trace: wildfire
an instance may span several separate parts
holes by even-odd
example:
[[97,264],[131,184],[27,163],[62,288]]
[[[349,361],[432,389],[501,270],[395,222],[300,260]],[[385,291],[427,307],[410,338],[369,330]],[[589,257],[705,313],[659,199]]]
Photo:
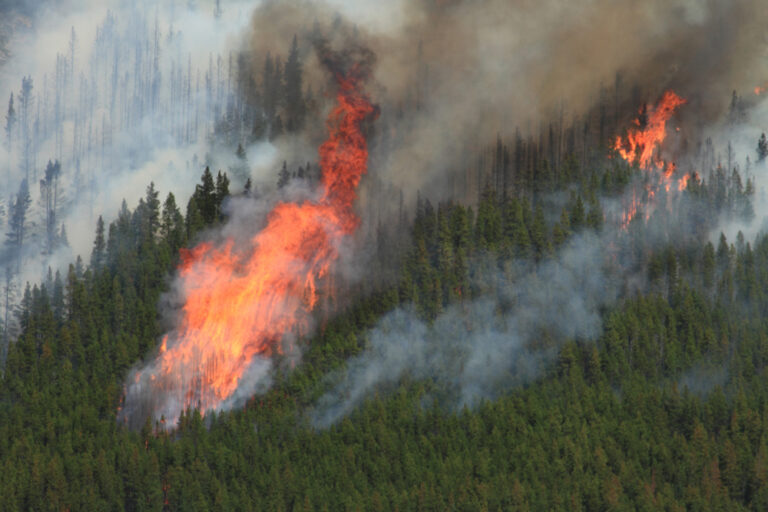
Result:
[[688,184],[692,178],[695,182],[699,182],[700,177],[697,171],[684,175],[680,180],[678,184],[678,190],[682,192],[688,188]]
[[268,216],[266,227],[252,238],[246,249],[236,249],[232,239],[220,248],[206,242],[183,253],[179,273],[186,297],[178,328],[163,338],[153,375],[137,373],[136,382],[163,397],[152,412],[156,419],[163,413],[172,425],[183,409],[197,406],[203,411],[217,408],[234,393],[255,359],[282,352],[280,341],[288,334],[300,332],[309,324],[311,312],[318,303],[319,286],[337,259],[340,240],[356,231],[359,221],[353,209],[358,184],[367,167],[368,150],[361,124],[376,110],[361,88],[363,73],[358,65],[346,73],[335,73],[338,84],[337,103],[327,120],[329,136],[319,149],[320,164],[322,169],[322,193],[317,201],[278,204]]
[[[625,210],[620,214],[619,221],[620,229],[626,231],[631,223],[638,215],[638,213],[644,213],[643,218],[647,221],[650,217],[650,212],[648,211],[643,212],[643,205],[644,203],[638,195],[637,189],[633,188],[631,199],[625,202]],[[652,191],[647,188],[643,191],[646,193],[645,199],[648,201],[652,200],[654,195]]]
[[625,160],[631,163],[638,162],[641,168],[650,169],[652,162],[659,168],[664,168],[664,162],[660,159],[656,150],[666,138],[666,124],[678,107],[687,102],[672,91],[666,91],[656,106],[646,113],[645,108],[641,109],[641,118],[635,119],[634,123],[637,127],[629,130],[625,139],[620,136],[616,138],[614,147]]
[[[629,164],[637,163],[641,168],[649,171],[645,178],[645,183],[638,194],[638,185],[633,186],[631,199],[626,201],[624,212],[620,214],[619,221],[621,229],[626,230],[639,211],[644,211],[646,221],[655,209],[659,191],[670,192],[677,167],[674,162],[665,163],[659,155],[660,149],[667,135],[667,123],[678,108],[687,101],[671,91],[666,91],[655,107],[641,107],[639,117],[633,121],[634,127],[628,130],[626,138],[616,137],[614,148]],[[690,178],[687,174],[678,180],[677,191],[684,191]]]

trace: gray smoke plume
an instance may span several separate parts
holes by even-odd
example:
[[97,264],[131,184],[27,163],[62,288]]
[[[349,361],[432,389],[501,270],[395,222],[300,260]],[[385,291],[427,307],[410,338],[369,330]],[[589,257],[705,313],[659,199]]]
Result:
[[[418,189],[434,200],[452,196],[473,203],[479,192],[451,178],[465,171],[481,146],[518,128],[535,138],[552,118],[558,134],[566,124],[597,125],[594,108],[598,103],[615,127],[636,114],[636,109],[671,87],[689,100],[680,117],[679,153],[710,134],[734,133],[716,124],[728,110],[732,89],[744,96],[768,80],[768,7],[763,0],[592,0],[587,2],[482,0],[331,0],[231,1],[217,14],[212,1],[13,2],[26,7],[9,38],[0,33],[0,98],[4,112],[11,91],[18,95],[22,75],[34,78],[33,98],[27,122],[15,124],[10,144],[0,144],[0,201],[16,191],[25,175],[31,174],[36,235],[24,248],[25,267],[18,281],[38,278],[41,268],[89,252],[96,215],[103,213],[109,221],[122,198],[134,205],[150,181],[184,201],[207,162],[226,169],[232,162],[209,140],[217,124],[255,99],[236,85],[245,78],[232,73],[239,51],[250,66],[251,83],[260,84],[265,52],[285,57],[296,33],[306,74],[304,86],[318,104],[304,131],[270,142],[262,140],[245,149],[254,181],[272,182],[280,160],[313,161],[324,130],[324,110],[329,108],[327,77],[312,48],[318,32],[330,35],[332,45],[354,35],[378,56],[370,93],[383,110],[371,134],[371,177],[402,189],[407,204]],[[521,264],[513,277],[493,274],[494,292],[474,303],[453,306],[428,327],[407,309],[392,314],[369,336],[373,351],[350,361],[350,373],[318,406],[317,423],[325,426],[347,412],[376,386],[396,381],[404,374],[443,379],[458,390],[458,404],[496,394],[499,383],[532,379],[564,338],[592,338],[600,332],[599,309],[617,298],[620,288],[603,269],[607,240],[575,239],[555,259],[534,270]],[[60,221],[66,223],[71,247],[41,258],[42,227],[36,180],[49,157],[62,160]],[[756,109],[734,142],[743,158],[767,124],[763,108]],[[245,219],[244,230],[257,226],[267,208],[242,201],[231,202],[231,217]],[[362,190],[364,224],[386,223],[391,217],[365,209],[370,191]],[[244,140],[252,129],[243,123],[233,129]],[[350,250],[349,260],[361,260],[362,253]],[[241,231],[229,224],[220,235]],[[261,365],[257,374],[268,375],[268,366]]]
[[492,398],[511,386],[532,381],[549,364],[563,341],[569,339],[592,340],[600,334],[602,325],[600,310],[616,301],[619,290],[618,284],[607,277],[604,241],[590,233],[572,239],[556,257],[538,266],[521,264],[510,273],[499,273],[497,264],[490,259],[475,264],[475,280],[491,290],[479,299],[450,306],[429,325],[410,309],[399,309],[385,316],[373,330],[366,335],[368,344],[364,352],[348,361],[345,370],[329,377],[334,387],[319,400],[311,415],[315,426],[325,427],[336,422],[377,389],[400,382],[405,375],[416,380],[434,380],[453,392],[456,406],[472,405],[483,399]]
[[[615,0],[511,2],[504,0],[436,0],[377,2],[372,0],[321,2],[293,0],[264,2],[254,13],[248,47],[255,59],[253,74],[258,77],[263,62],[256,56],[265,49],[285,56],[290,42],[284,34],[298,34],[300,41],[309,39],[312,31],[329,26],[338,33],[354,30],[378,56],[373,94],[382,105],[382,124],[388,127],[377,143],[372,162],[378,176],[397,184],[411,194],[420,189],[434,199],[456,196],[462,192],[447,176],[465,169],[472,151],[494,139],[498,133],[512,135],[517,127],[537,138],[540,125],[554,120],[566,125],[577,119],[595,126],[597,114],[589,111],[598,103],[615,126],[620,119],[628,122],[642,102],[652,102],[669,88],[689,99],[683,133],[694,143],[701,127],[719,118],[727,108],[734,88],[743,96],[768,80],[768,37],[765,33],[768,11],[764,2],[757,0],[652,0],[641,2]],[[308,82],[313,85],[316,62],[307,54]],[[350,29],[337,16],[345,16],[355,27]]]

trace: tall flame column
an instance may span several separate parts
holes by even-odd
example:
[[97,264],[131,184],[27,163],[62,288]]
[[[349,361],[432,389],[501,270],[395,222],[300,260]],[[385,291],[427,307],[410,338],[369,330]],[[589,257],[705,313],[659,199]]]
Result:
[[203,411],[217,409],[235,392],[255,358],[266,357],[280,350],[280,341],[286,333],[294,332],[309,321],[309,315],[318,302],[318,281],[327,275],[338,256],[338,248],[342,239],[355,231],[359,222],[353,208],[358,185],[367,168],[368,153],[366,139],[362,130],[363,122],[375,109],[361,88],[362,74],[353,66],[347,73],[335,73],[338,85],[337,104],[327,119],[328,138],[319,149],[323,188],[319,200],[300,203],[279,203],[268,216],[266,227],[250,239],[248,250],[236,249],[232,240],[218,248],[206,242],[184,253],[179,271],[185,298],[178,327],[164,337],[155,364],[134,375],[127,392],[126,405],[138,395],[152,394],[152,415],[156,420],[163,416],[172,425],[186,407],[198,407]]

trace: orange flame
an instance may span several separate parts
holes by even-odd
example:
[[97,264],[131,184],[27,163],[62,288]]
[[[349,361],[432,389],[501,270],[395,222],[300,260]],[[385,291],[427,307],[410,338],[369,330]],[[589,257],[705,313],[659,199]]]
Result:
[[692,177],[695,182],[698,182],[700,179],[699,175],[697,171],[693,171],[693,172],[689,174],[685,174],[680,180],[678,184],[678,190],[682,192],[688,188],[689,182]]
[[[632,197],[625,203],[626,207],[620,215],[619,222],[619,228],[623,231],[627,231],[632,221],[636,218],[638,214],[643,212],[642,208],[643,204],[640,197],[638,197],[637,189],[633,188],[632,193]],[[653,190],[645,189],[647,199],[652,201],[654,194]],[[646,211],[643,218],[647,221],[650,217],[650,212]]]
[[142,381],[154,392],[162,393],[166,405],[154,410],[156,419],[162,412],[173,424],[183,409],[196,406],[204,411],[217,408],[234,393],[254,359],[282,351],[279,344],[285,335],[299,332],[309,324],[311,312],[318,303],[318,287],[337,259],[340,240],[356,231],[359,221],[353,209],[357,187],[367,168],[368,149],[361,125],[376,110],[362,90],[356,67],[346,76],[336,75],[338,83],[337,105],[328,117],[329,138],[319,148],[323,190],[319,200],[300,203],[279,203],[268,216],[266,227],[252,238],[247,250],[237,250],[231,239],[221,248],[205,242],[183,253],[179,272],[186,298],[178,328],[163,338],[156,366],[157,379]]
[[672,91],[666,91],[658,104],[649,111],[646,122],[641,122],[640,118],[634,120],[634,124],[639,128],[632,128],[628,131],[626,139],[618,136],[613,147],[625,160],[631,163],[638,162],[641,168],[649,169],[652,162],[659,168],[664,168],[664,162],[659,158],[656,150],[666,137],[666,124],[678,107],[687,102]]
[[[628,130],[626,138],[617,137],[613,148],[630,164],[638,163],[641,168],[652,172],[645,176],[645,185],[639,189],[637,185],[633,187],[631,199],[626,202],[624,211],[619,218],[620,230],[626,230],[633,219],[637,217],[638,212],[643,211],[646,222],[655,209],[660,197],[668,201],[667,194],[659,196],[660,191],[671,192],[673,177],[677,170],[677,165],[673,162],[666,162],[659,156],[660,148],[667,135],[667,123],[678,107],[687,102],[672,91],[666,91],[656,106],[641,108],[639,117],[632,121],[635,126]],[[642,195],[642,201],[638,194],[638,190]],[[678,191],[682,189],[678,184]]]

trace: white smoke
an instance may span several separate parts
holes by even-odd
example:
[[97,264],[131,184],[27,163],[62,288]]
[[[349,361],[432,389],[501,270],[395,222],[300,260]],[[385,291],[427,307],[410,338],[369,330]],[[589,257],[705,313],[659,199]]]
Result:
[[514,385],[532,381],[551,361],[564,339],[592,340],[600,334],[602,326],[600,309],[616,301],[619,290],[617,283],[611,281],[605,272],[607,240],[586,233],[575,237],[553,259],[538,266],[520,265],[510,274],[492,270],[498,266],[491,258],[472,267],[478,270],[474,279],[493,290],[475,301],[451,305],[429,325],[410,309],[399,309],[387,315],[366,335],[367,347],[361,354],[347,361],[345,370],[330,376],[330,381],[336,381],[331,390],[319,400],[311,416],[315,426],[326,427],[341,419],[375,390],[398,383],[406,376],[416,380],[434,380],[454,393],[456,406],[472,405],[495,396]]
[[[152,181],[163,196],[172,190],[182,208],[207,164],[225,171],[235,162],[234,147],[247,140],[250,126],[228,127],[230,140],[222,146],[211,139],[215,125],[242,104],[237,93],[237,56],[255,4],[244,0],[224,1],[221,13],[214,13],[214,1],[148,0],[67,1],[27,3],[22,10],[3,10],[10,20],[3,27],[8,58],[0,64],[0,198],[5,210],[0,213],[0,238],[6,240],[8,208],[23,179],[28,178],[31,200],[16,291],[21,290],[24,282],[40,282],[49,266],[64,271],[78,254],[88,263],[98,215],[108,223],[116,217],[123,199],[132,208]],[[42,254],[46,233],[46,214],[40,199],[40,180],[48,160],[61,161],[55,229],[65,225],[69,247],[59,246],[53,254]],[[245,147],[256,180],[274,172],[275,150],[268,142]],[[33,85],[24,123],[20,97],[22,77],[31,77]],[[9,98],[13,92],[16,117],[9,146],[5,129]],[[10,257],[6,248],[0,246],[0,263],[5,265]],[[241,186],[247,176],[232,176],[233,186]]]

